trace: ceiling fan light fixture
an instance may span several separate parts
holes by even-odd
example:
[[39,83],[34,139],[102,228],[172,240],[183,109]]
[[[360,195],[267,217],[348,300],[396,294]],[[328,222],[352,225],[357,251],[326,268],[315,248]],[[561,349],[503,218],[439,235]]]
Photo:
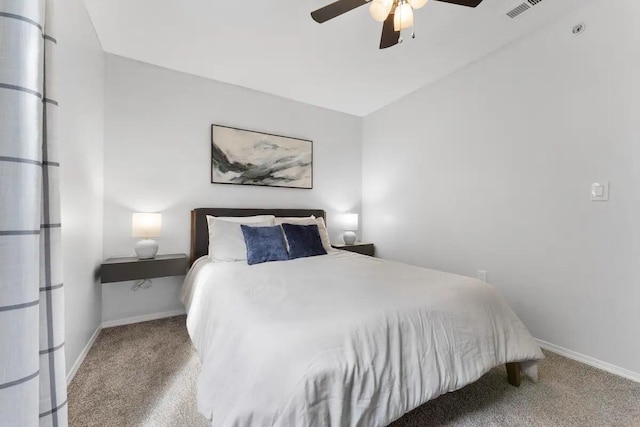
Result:
[[413,19],[414,21],[413,13],[413,9],[409,3],[403,2],[402,4],[398,5],[395,11],[394,20],[394,31],[400,31],[413,26]]
[[[316,22],[321,24],[368,4],[371,17],[376,21],[383,22],[379,48],[386,49],[403,42],[401,31],[413,26],[414,20],[414,11],[426,5],[431,0],[333,0],[332,3],[311,12],[311,18]],[[481,4],[484,0],[432,0],[473,8]],[[543,0],[528,0],[530,4],[538,3]],[[415,38],[415,31],[411,30],[411,38]]]
[[378,22],[382,22],[386,20],[388,16],[391,11],[393,4],[393,0],[373,0],[370,5],[369,12],[372,18]]
[[423,7],[428,1],[429,0],[408,0],[408,2],[411,6],[414,9],[418,9]]

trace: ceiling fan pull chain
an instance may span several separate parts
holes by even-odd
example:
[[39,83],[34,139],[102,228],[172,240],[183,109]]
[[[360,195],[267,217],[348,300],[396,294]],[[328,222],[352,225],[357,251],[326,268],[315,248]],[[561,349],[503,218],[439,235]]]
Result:
[[[395,12],[399,14],[399,22],[402,23],[402,8],[403,0],[398,0],[396,6]],[[402,43],[403,42],[402,31],[402,26],[400,23],[399,30],[399,36],[398,43]]]
[[416,38],[415,29],[415,20],[414,22],[411,28],[412,28],[412,31],[411,38],[414,39]]
[[415,19],[412,26],[412,39],[415,39],[416,38],[415,29]]

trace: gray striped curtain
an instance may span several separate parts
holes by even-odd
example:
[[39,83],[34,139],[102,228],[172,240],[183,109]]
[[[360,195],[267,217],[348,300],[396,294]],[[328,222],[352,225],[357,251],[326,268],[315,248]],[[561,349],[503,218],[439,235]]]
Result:
[[62,287],[59,190],[59,164],[56,155],[56,118],[58,106],[52,81],[52,56],[55,52],[56,41],[51,26],[53,0],[0,0],[0,426],[67,426],[64,342],[64,296]]

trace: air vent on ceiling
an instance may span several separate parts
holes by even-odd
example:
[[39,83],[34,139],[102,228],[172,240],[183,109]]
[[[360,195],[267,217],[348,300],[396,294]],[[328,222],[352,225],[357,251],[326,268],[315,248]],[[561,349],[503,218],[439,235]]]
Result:
[[529,5],[525,3],[523,3],[518,6],[512,10],[507,13],[507,14],[510,18],[514,18],[518,16],[529,9],[531,9]]
[[529,3],[533,6],[534,6],[542,1],[543,0],[528,0]]

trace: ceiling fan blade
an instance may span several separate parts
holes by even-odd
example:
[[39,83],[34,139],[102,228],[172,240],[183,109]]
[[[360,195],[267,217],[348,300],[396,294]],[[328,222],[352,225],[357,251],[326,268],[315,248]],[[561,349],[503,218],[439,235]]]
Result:
[[394,14],[390,14],[384,22],[383,26],[380,44],[380,49],[384,49],[395,45],[399,43],[400,37],[400,32],[394,30]]
[[449,3],[462,6],[466,6],[475,8],[476,7],[484,0],[435,0],[437,1]]
[[311,13],[312,18],[319,23],[323,23],[327,21],[368,3],[369,0],[339,0],[315,11]]

